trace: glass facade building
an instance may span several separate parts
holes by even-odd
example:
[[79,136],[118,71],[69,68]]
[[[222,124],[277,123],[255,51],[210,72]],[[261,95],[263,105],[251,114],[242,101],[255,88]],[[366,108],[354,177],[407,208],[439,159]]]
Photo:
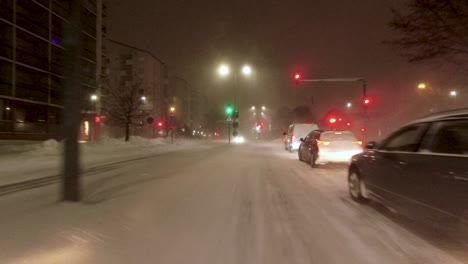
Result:
[[[71,0],[0,0],[0,138],[23,139],[35,139],[60,138],[60,128],[62,123],[64,95],[64,58],[65,54],[63,46],[64,28],[70,9]],[[81,88],[81,93],[83,105],[83,113],[91,112],[95,107],[89,99],[90,95],[95,93],[98,88],[97,76],[102,47],[100,47],[103,25],[98,25],[104,16],[101,0],[83,0],[81,6]]]

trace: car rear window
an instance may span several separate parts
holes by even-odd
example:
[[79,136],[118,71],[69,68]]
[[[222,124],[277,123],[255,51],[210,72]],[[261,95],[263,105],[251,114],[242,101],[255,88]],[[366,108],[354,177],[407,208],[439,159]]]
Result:
[[305,137],[312,131],[318,128],[317,127],[317,126],[313,124],[296,124],[294,128],[294,135],[296,135],[298,137]]
[[320,137],[321,140],[326,140],[330,141],[339,140],[356,140],[355,136],[350,132],[323,132]]

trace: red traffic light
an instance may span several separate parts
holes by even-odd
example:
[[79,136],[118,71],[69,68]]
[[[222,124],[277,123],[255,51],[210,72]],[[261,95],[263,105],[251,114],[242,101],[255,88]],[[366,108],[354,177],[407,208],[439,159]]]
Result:
[[159,128],[163,128],[164,126],[164,122],[162,121],[157,121],[156,123],[155,121],[155,126]]
[[371,100],[369,97],[367,97],[363,98],[363,101],[362,101],[365,106],[366,106],[370,105],[372,101]]
[[300,74],[296,73],[298,74],[295,74],[294,78],[296,79],[294,80],[300,80],[301,77]]

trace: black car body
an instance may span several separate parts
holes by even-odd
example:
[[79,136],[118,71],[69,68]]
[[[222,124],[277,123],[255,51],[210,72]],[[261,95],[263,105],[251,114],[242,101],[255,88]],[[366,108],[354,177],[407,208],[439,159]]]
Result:
[[437,114],[412,122],[393,133],[379,144],[370,141],[363,153],[353,156],[349,169],[348,176],[349,190],[353,199],[362,203],[370,199],[377,200],[409,216],[431,220],[445,224],[454,222],[461,223],[466,226],[468,219],[468,109]]

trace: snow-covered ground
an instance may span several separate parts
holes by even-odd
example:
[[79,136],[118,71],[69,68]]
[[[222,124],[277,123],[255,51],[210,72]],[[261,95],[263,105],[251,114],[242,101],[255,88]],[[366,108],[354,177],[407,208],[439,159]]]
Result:
[[205,146],[186,147],[160,155],[104,166],[86,173],[83,184],[83,202],[76,204],[56,202],[61,193],[58,184],[43,187],[0,197],[0,263],[113,263],[188,263],[195,264],[218,263],[229,264],[258,263],[273,264],[296,263],[380,263],[463,263],[465,259],[449,244],[444,244],[437,234],[422,235],[419,230],[373,205],[365,206],[352,202],[347,192],[345,166],[331,165],[313,169],[307,163],[297,161],[297,154],[286,152],[280,142],[268,143],[255,142],[243,145],[214,144],[202,141]]
[[[43,177],[58,175],[60,171],[63,149],[63,143],[55,140],[48,140],[41,143],[31,143],[31,142],[8,144],[4,142],[0,147],[0,186]],[[84,169],[85,169],[109,162],[114,162],[172,151],[197,145],[201,146],[201,141],[195,140],[176,139],[172,145],[170,139],[146,139],[139,137],[131,137],[130,141],[126,142],[122,139],[108,138],[104,138],[98,142],[80,144],[81,152],[81,161]]]

